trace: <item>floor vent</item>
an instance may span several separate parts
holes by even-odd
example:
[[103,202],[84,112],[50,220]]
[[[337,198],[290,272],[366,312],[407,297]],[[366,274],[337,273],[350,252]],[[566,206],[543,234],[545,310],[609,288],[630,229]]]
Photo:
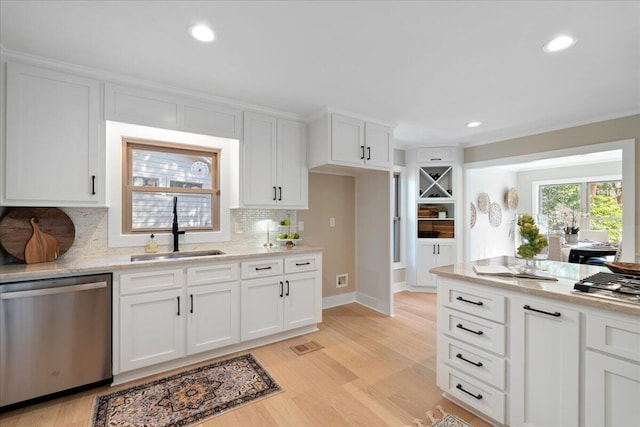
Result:
[[305,343],[294,346],[291,346],[290,349],[300,356],[300,355],[304,355],[309,353],[323,348],[323,346],[319,344],[314,341],[310,341]]

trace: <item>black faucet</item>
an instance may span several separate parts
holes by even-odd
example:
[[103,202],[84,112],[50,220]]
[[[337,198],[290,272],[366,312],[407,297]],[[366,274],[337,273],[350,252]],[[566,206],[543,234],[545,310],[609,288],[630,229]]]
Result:
[[177,196],[173,196],[173,221],[172,226],[173,242],[174,246],[173,251],[178,253],[179,249],[179,245],[178,236],[181,234],[185,234],[184,230],[178,231],[177,204]]

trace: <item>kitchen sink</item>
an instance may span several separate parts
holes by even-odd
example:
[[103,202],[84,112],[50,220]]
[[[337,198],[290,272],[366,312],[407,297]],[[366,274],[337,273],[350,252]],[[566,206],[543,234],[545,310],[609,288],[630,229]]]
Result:
[[131,262],[140,261],[160,260],[173,259],[188,258],[208,256],[218,255],[222,255],[226,253],[219,250],[207,250],[203,251],[180,252],[160,253],[151,254],[131,255]]

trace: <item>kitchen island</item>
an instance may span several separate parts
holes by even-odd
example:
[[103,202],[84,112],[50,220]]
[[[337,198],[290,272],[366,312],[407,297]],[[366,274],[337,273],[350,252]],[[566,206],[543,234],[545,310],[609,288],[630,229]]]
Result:
[[628,426],[640,424],[640,305],[573,293],[573,286],[580,279],[608,270],[601,267],[548,261],[540,262],[540,266],[559,280],[555,281],[476,275],[473,265],[493,265],[514,266],[523,262],[511,257],[497,257],[489,259],[434,268],[430,272],[437,275],[438,309],[438,339],[437,382],[446,397],[484,417],[492,424],[518,426]]

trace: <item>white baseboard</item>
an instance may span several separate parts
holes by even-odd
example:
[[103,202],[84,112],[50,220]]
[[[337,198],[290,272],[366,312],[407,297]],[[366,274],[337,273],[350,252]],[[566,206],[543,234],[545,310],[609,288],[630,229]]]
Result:
[[326,309],[355,302],[356,302],[356,296],[355,292],[351,292],[347,293],[325,297],[323,297],[322,302],[322,308]]
[[405,282],[401,282],[393,283],[392,288],[393,293],[395,293],[403,291],[408,289],[407,287],[406,280]]
[[414,292],[431,293],[437,293],[437,287],[435,286],[421,286],[407,285],[407,290]]
[[391,316],[390,308],[388,302],[384,301],[378,299],[365,294],[360,293],[356,292],[356,302],[362,305],[372,309],[388,316]]

